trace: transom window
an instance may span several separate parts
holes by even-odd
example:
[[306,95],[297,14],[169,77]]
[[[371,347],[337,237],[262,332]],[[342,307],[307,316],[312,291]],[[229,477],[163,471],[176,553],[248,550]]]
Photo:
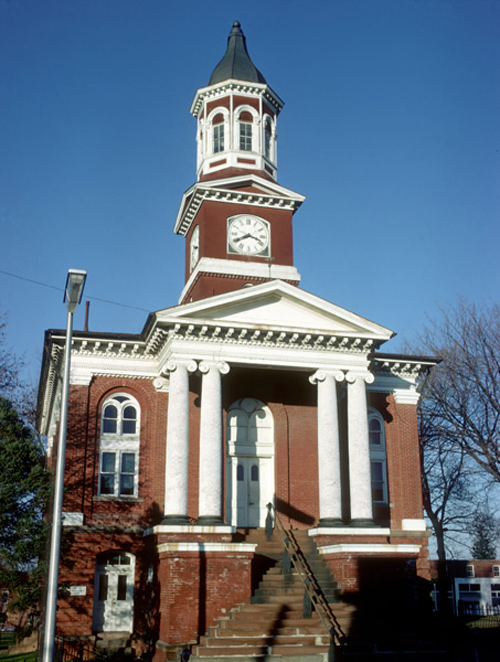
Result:
[[99,462],[99,480],[98,491],[100,496],[117,497],[137,497],[138,487],[139,424],[139,406],[136,400],[127,394],[115,394],[104,403],[102,410]]
[[135,406],[130,403],[130,398],[126,396],[114,396],[112,403],[106,405],[103,410],[102,427],[103,434],[116,434],[121,435],[136,434],[137,428],[137,410]]

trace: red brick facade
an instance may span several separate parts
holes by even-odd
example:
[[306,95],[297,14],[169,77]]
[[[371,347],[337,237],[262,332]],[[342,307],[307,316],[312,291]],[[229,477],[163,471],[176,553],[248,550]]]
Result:
[[[401,589],[429,577],[426,530],[423,518],[416,404],[417,376],[433,362],[379,353],[379,347],[393,336],[391,331],[297,288],[299,277],[293,265],[292,217],[304,197],[282,188],[261,169],[231,167],[200,177],[198,188],[183,200],[175,231],[186,238],[186,287],[182,304],[150,315],[140,335],[75,332],[69,405],[64,506],[67,523],[60,580],[69,585],[69,595],[60,601],[57,620],[58,633],[83,638],[114,630],[136,634],[144,646],[154,647],[158,662],[177,648],[197,641],[216,620],[252,596],[258,563],[254,544],[244,542],[250,529],[263,526],[269,498],[286,528],[309,530],[345,596],[361,596],[378,578]],[[272,164],[268,135],[256,133],[277,117],[281,103],[267,86],[259,83],[251,92],[234,91],[233,83],[196,113],[206,121],[211,111],[249,105],[260,115],[253,124],[252,149],[246,156]],[[57,445],[59,370],[65,333],[48,331],[40,387],[39,427],[51,440],[53,462]],[[228,248],[228,218],[257,216],[263,237],[269,227],[270,243],[261,253]],[[332,478],[319,471],[323,461],[334,458],[335,496],[324,506]],[[198,154],[215,168],[220,151],[204,138]],[[376,414],[377,463],[370,460],[369,411]],[[191,264],[191,232],[199,227],[199,259],[206,258],[203,268]],[[250,164],[235,140],[220,158]],[[318,405],[320,390],[327,388],[332,405]],[[333,502],[342,515],[338,517],[323,516]],[[373,494],[370,468],[379,472]],[[272,266],[280,267],[283,281],[272,275]],[[239,242],[253,237],[243,229]],[[243,266],[255,267],[247,278]],[[225,424],[232,421],[229,439]]]

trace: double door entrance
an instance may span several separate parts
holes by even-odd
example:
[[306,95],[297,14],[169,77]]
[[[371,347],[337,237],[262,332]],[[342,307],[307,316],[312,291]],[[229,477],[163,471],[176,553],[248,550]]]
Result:
[[227,485],[226,514],[229,524],[243,528],[264,527],[267,513],[267,504],[274,501],[274,435],[271,411],[261,402],[252,398],[246,398],[236,401],[228,410],[227,419],[228,462],[226,475]]

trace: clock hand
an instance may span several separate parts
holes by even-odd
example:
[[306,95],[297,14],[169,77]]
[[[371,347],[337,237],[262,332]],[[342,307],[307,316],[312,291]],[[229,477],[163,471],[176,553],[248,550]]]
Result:
[[234,241],[237,242],[237,241],[241,241],[248,238],[253,238],[251,234],[249,233],[248,233],[244,235],[235,239]]

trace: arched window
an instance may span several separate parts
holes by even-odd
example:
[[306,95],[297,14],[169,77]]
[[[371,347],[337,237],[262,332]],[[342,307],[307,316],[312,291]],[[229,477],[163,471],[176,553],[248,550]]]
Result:
[[252,151],[252,134],[253,118],[251,113],[247,111],[242,111],[239,116],[239,149],[243,151]]
[[224,151],[224,117],[221,112],[214,117],[212,121],[213,149],[213,154],[218,153]]
[[368,422],[370,449],[371,471],[372,499],[374,503],[387,503],[388,499],[386,459],[385,436],[385,431],[384,421],[380,413],[373,409],[369,409],[368,416]]
[[104,402],[101,413],[101,426],[99,460],[99,477],[98,492],[100,496],[115,497],[136,497],[138,492],[139,426],[140,409],[136,400],[127,394],[115,394]]

